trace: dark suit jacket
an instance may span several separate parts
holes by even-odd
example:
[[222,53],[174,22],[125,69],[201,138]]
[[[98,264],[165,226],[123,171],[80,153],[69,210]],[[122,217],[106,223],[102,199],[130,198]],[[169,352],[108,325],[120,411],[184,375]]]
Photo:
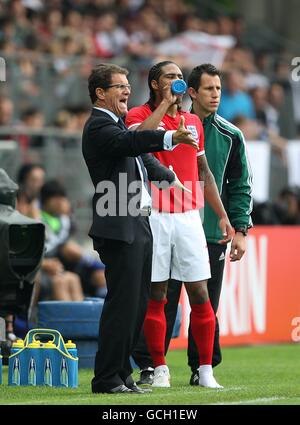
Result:
[[[116,123],[110,115],[94,108],[84,127],[82,139],[82,151],[93,183],[96,190],[93,199],[93,222],[89,234],[95,240],[104,239],[114,239],[131,243],[135,237],[136,218],[127,214],[123,216],[118,213],[122,211],[128,211],[128,203],[137,193],[128,193],[128,187],[131,182],[141,180],[135,158],[142,154],[142,158],[150,180],[159,181],[165,180],[169,182],[174,182],[174,174],[160,163],[153,155],[147,153],[163,150],[163,139],[166,132],[149,130],[137,132],[124,129],[124,124]],[[106,193],[97,193],[97,185],[105,181],[111,181],[116,189],[116,216],[101,216],[97,214],[97,203]],[[120,181],[121,172],[122,176]]]

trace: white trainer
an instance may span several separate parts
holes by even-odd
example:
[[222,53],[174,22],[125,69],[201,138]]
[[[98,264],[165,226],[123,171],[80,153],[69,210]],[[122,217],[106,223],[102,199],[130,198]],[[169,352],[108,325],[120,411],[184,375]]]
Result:
[[167,365],[161,365],[163,366],[159,366],[154,369],[154,375],[152,387],[157,387],[166,388],[170,387],[170,376],[169,369]]
[[198,370],[199,372],[199,386],[210,388],[220,389],[225,388],[219,384],[216,380],[213,375],[213,371],[211,366],[206,365],[204,366],[200,366]]
[[225,388],[219,384],[218,383],[214,377],[213,375],[203,375],[199,377],[199,386],[210,388],[215,388],[220,389]]

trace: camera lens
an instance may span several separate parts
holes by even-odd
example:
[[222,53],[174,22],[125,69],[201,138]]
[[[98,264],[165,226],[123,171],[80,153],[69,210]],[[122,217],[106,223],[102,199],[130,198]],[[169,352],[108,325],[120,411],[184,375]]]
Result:
[[30,249],[31,239],[32,233],[27,225],[11,225],[9,232],[9,254],[13,255],[22,256],[28,256],[28,250]]
[[24,224],[20,225],[15,224],[9,226],[9,261],[10,267],[16,275],[25,276],[33,271],[36,267],[40,259],[43,252],[44,240],[43,236],[44,232],[43,224],[39,223],[37,224],[32,224],[28,225]]

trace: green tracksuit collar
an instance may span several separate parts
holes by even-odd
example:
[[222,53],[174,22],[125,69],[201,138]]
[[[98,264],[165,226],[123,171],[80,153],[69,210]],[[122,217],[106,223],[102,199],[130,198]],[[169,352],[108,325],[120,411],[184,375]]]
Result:
[[[205,126],[211,122],[214,118],[216,114],[216,112],[214,112],[212,113],[206,117],[204,118],[202,122],[203,126]],[[193,106],[191,106],[190,113],[196,114],[195,113],[193,109]]]
[[203,119],[202,124],[203,122],[203,126],[205,126],[210,123],[211,123],[211,122],[214,118],[216,114],[215,112],[213,113],[212,113]]

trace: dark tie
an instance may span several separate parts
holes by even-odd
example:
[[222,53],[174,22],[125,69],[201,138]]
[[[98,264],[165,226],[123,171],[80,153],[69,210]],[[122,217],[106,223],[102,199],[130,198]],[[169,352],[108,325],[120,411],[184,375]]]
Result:
[[122,118],[120,117],[118,121],[118,125],[121,129],[126,130],[128,130]]

